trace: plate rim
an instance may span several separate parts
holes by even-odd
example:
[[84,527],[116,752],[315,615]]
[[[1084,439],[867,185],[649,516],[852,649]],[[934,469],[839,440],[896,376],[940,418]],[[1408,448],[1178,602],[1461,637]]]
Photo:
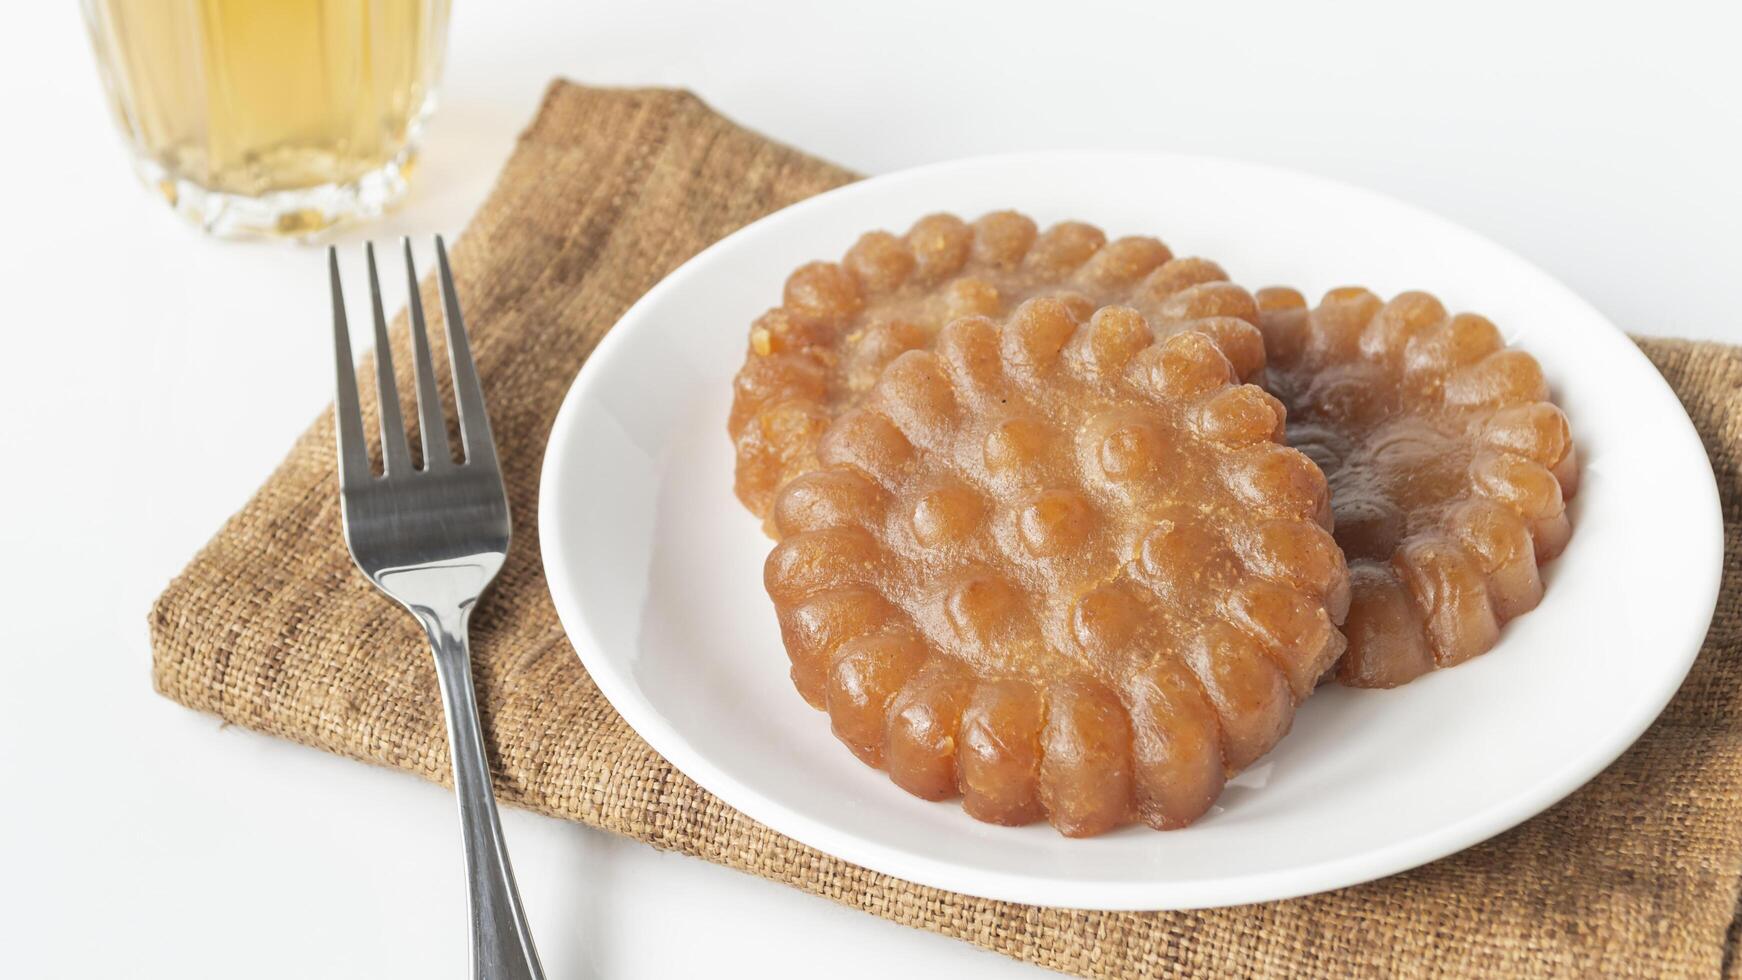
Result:
[[[547,588],[566,637],[599,690],[633,730],[674,767],[727,804],[781,834],[850,863],[909,882],[983,898],[1062,908],[1116,911],[1189,910],[1286,899],[1359,884],[1406,871],[1462,851],[1537,816],[1600,774],[1643,735],[1682,686],[1702,647],[1720,596],[1723,555],[1723,521],[1716,477],[1696,428],[1665,378],[1626,333],[1557,278],[1510,249],[1442,215],[1378,191],[1315,174],[1269,164],[1169,151],[1072,149],[989,154],[948,160],[873,176],[823,192],[758,218],[689,257],[628,307],[594,348],[569,386],[546,440],[537,494],[538,535]],[[1533,788],[1454,822],[1390,845],[1313,864],[1189,882],[1091,881],[1030,876],[952,864],[856,836],[798,812],[725,773],[692,745],[632,683],[618,674],[588,628],[560,545],[563,447],[572,439],[581,407],[596,379],[606,374],[639,315],[699,272],[718,253],[834,202],[908,181],[933,179],[952,170],[1032,165],[1042,161],[1149,161],[1240,170],[1307,183],[1426,219],[1445,232],[1462,235],[1529,271],[1619,338],[1680,411],[1678,438],[1690,439],[1707,465],[1697,488],[1711,534],[1703,536],[1705,555],[1688,564],[1704,572],[1695,608],[1703,610],[1666,648],[1679,658],[1658,689],[1635,701],[1635,711],[1611,730],[1619,734],[1571,759]]]

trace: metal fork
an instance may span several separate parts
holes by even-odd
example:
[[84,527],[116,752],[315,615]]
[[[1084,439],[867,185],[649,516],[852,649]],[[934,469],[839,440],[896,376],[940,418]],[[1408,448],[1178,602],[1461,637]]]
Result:
[[503,480],[444,245],[436,238],[443,314],[465,462],[454,463],[433,370],[410,240],[403,240],[423,467],[414,468],[401,415],[372,243],[366,247],[373,313],[384,474],[375,476],[367,452],[336,250],[329,248],[337,379],[335,405],[338,463],[345,541],[355,563],[380,590],[407,608],[423,624],[431,644],[445,713],[464,843],[474,980],[542,980],[543,975],[516,887],[495,804],[471,677],[467,627],[471,612],[504,563],[510,540],[510,518]]

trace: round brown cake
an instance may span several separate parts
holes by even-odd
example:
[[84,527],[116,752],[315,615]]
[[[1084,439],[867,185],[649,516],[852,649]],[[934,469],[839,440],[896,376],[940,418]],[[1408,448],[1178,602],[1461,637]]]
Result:
[[1506,346],[1492,322],[1471,313],[1451,314],[1427,293],[1406,292],[1386,303],[1364,288],[1331,290],[1312,310],[1294,289],[1267,289],[1258,294],[1269,361],[1264,383],[1289,409],[1288,441],[1318,462],[1330,482],[1337,541],[1349,563],[1354,596],[1344,629],[1350,646],[1337,671],[1341,682],[1360,687],[1394,687],[1435,668],[1461,663],[1493,647],[1502,623],[1537,606],[1544,590],[1537,565],[1561,553],[1571,533],[1565,503],[1577,489],[1578,467],[1567,419],[1552,402],[1540,366],[1528,353]]
[[[767,391],[784,390],[814,413],[815,438],[766,469],[752,452],[746,502],[766,506],[778,543],[765,570],[800,694],[830,715],[835,734],[865,763],[887,769],[896,784],[929,800],[960,796],[972,817],[1008,825],[1047,819],[1065,835],[1092,835],[1135,820],[1159,829],[1183,826],[1206,812],[1230,776],[1270,750],[1345,645],[1337,629],[1349,600],[1348,571],[1330,533],[1327,482],[1307,456],[1282,444],[1284,409],[1273,396],[1238,379],[1262,366],[1242,320],[1225,314],[1244,293],[1205,280],[1207,263],[1173,267],[1196,287],[1165,284],[1165,251],[1152,244],[1106,245],[1079,225],[1033,239],[1021,218],[995,215],[972,226],[930,218],[903,241],[867,236],[843,266],[796,275],[787,306],[762,321],[786,324],[791,307],[832,313],[758,343],[772,354],[822,347],[838,357],[787,362],[785,387],[741,382],[738,426],[769,413]],[[886,358],[880,342],[842,342],[844,334],[876,329],[860,321],[873,298],[897,288],[867,268],[903,269],[901,281],[991,267],[1047,269],[1042,281],[1073,287],[1027,299],[1002,319],[951,307],[947,325]],[[1078,294],[1100,281],[1165,291],[1155,323],[1131,306],[1096,306]],[[869,264],[872,247],[910,257]]]

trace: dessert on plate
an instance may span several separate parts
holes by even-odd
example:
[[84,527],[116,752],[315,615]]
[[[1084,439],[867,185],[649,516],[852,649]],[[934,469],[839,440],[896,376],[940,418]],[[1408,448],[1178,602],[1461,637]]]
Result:
[[[1048,820],[1063,834],[1086,837],[1136,820],[1162,830],[1187,825],[1211,807],[1226,779],[1269,751],[1345,646],[1337,627],[1350,600],[1347,568],[1330,532],[1326,479],[1305,455],[1282,444],[1284,412],[1276,397],[1240,380],[1263,364],[1217,305],[1185,318],[1162,313],[1193,287],[1166,293],[1153,322],[1133,306],[1092,303],[1110,245],[1039,264],[1059,292],[996,278],[982,250],[1016,270],[1063,247],[1029,235],[1018,219],[997,218],[1011,236],[950,222],[950,273],[925,273],[932,247],[867,236],[842,267],[797,275],[786,306],[761,322],[754,352],[823,349],[829,356],[790,365],[785,389],[740,379],[739,408],[765,390],[783,390],[815,415],[816,434],[776,468],[753,456],[750,505],[765,507],[777,543],[764,568],[799,693],[830,715],[834,733],[861,759],[927,800],[960,796],[969,815],[1002,825]],[[952,289],[899,293],[898,280],[942,281],[966,268],[998,290],[1038,292],[1001,316],[951,306]],[[864,312],[894,294],[945,307],[925,315],[948,323],[936,332],[914,313],[915,334],[885,348]],[[1119,288],[1154,286],[1165,256],[1147,244],[1142,260],[1117,263]],[[904,250],[887,278],[868,270],[866,240]],[[793,326],[789,310],[834,311]],[[753,404],[733,430],[769,410]]]
[[1493,647],[1502,623],[1535,607],[1544,593],[1538,565],[1560,554],[1571,532],[1565,505],[1578,486],[1577,459],[1566,417],[1552,402],[1540,367],[1528,353],[1506,345],[1492,322],[1471,313],[1452,315],[1430,294],[1408,291],[1386,302],[1363,288],[1334,289],[1312,310],[1292,288],[1265,289],[1257,295],[1268,356],[1264,385],[1288,407],[1288,442],[1314,459],[1329,480],[1337,541],[1348,561],[1353,597],[1344,630],[1349,648],[1336,670],[1340,682],[1359,687],[1394,687],[1433,669],[1463,662]]
[[1010,210],[987,214],[970,223],[947,213],[920,218],[903,236],[877,230],[863,235],[838,262],[812,262],[796,270],[785,284],[783,302],[754,322],[746,362],[737,377],[729,427],[737,452],[736,493],[749,509],[765,519],[776,489],[788,479],[815,467],[817,443],[828,423],[862,399],[886,366],[907,350],[930,350],[945,323],[965,315],[1004,317],[1027,299],[1053,295],[1068,300],[1080,316],[1109,303],[1125,304],[1142,311],[1151,329],[1164,335],[1186,324],[1215,341],[1242,381],[1262,368],[1264,355],[1253,298],[1211,261],[1176,257],[1158,240],[1147,237],[1108,238],[1099,228],[1081,222],[1065,221],[1041,231],[1032,219]]
[[1349,686],[1390,687],[1488,650],[1503,623],[1541,601],[1540,565],[1565,547],[1578,468],[1568,427],[1532,357],[1505,345],[1491,322],[1415,292],[1385,302],[1362,288],[1333,289],[1315,309],[1289,288],[1249,295],[1207,259],[1177,259],[1153,237],[1108,238],[1092,225],[1065,221],[1042,232],[1027,216],[1005,210],[968,223],[945,213],[922,218],[904,235],[864,234],[839,263],[810,262],[788,278],[782,303],[755,321],[730,415],[738,496],[778,542],[764,568],[798,690],[858,757],[924,799],[959,797],[970,816],[1003,825],[1048,820],[1063,834],[1084,837],[1137,821],[1162,830],[1187,825],[1209,809],[1227,779],[1266,753],[1288,730],[1296,705],[1332,674]]

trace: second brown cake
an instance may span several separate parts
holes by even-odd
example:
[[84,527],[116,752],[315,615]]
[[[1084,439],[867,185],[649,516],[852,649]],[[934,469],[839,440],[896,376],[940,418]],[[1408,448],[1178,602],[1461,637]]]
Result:
[[1330,481],[1336,536],[1350,567],[1354,597],[1345,625],[1350,649],[1337,668],[1340,681],[1356,687],[1394,687],[1435,668],[1456,665],[1493,647],[1502,623],[1535,607],[1544,592],[1537,565],[1560,554],[1572,530],[1565,509],[1578,484],[1577,458],[1566,417],[1552,402],[1540,367],[1528,353],[1506,346],[1492,322],[1471,313],[1451,314],[1427,293],[1406,292],[1386,302],[1363,288],[1331,290],[1315,309],[1292,289],[1267,289],[1258,294],[1269,362],[1264,382],[1289,408],[1288,441],[1315,459]]

